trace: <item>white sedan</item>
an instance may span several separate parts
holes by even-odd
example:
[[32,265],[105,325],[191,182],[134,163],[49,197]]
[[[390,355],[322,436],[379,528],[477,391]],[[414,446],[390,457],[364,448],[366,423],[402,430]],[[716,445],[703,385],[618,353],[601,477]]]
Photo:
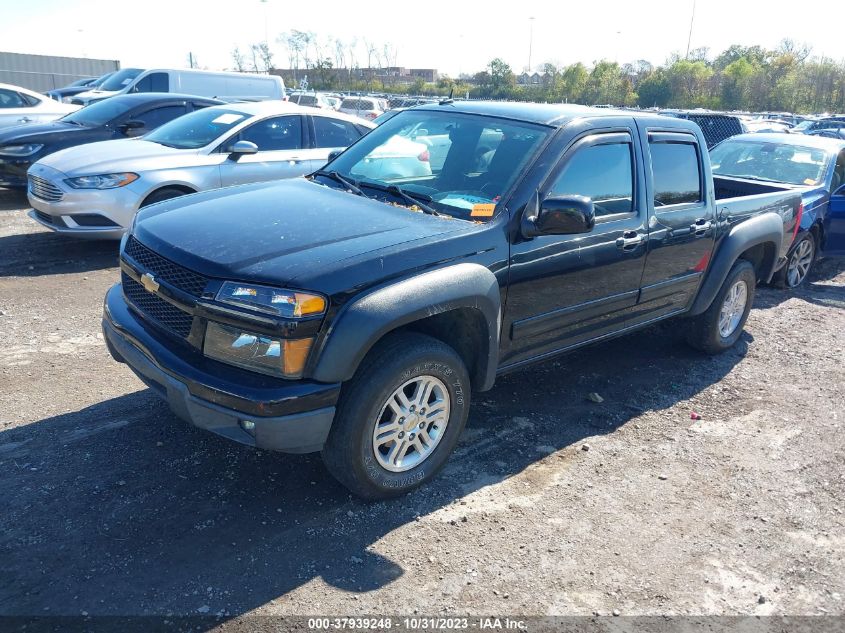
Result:
[[226,186],[302,176],[323,167],[331,154],[349,146],[375,126],[370,122],[336,112],[299,106],[281,100],[213,106],[181,116],[140,138],[105,141],[69,148],[46,156],[28,169],[28,199],[33,208],[30,217],[53,231],[84,238],[118,239],[129,227],[138,209],[149,204],[182,195]]
[[0,129],[8,127],[30,123],[43,123],[55,120],[69,113],[79,109],[79,105],[72,105],[58,102],[46,96],[20,87],[0,83]]

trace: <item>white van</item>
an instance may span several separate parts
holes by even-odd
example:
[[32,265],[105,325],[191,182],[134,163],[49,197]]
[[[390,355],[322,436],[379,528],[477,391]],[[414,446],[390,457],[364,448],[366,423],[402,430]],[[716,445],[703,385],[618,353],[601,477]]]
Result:
[[240,100],[252,101],[265,100],[283,100],[285,96],[285,88],[282,78],[278,76],[230,72],[187,69],[148,69],[126,68],[117,72],[96,90],[83,92],[73,97],[72,104],[85,105],[119,94],[146,92],[167,92],[217,98],[229,101]]

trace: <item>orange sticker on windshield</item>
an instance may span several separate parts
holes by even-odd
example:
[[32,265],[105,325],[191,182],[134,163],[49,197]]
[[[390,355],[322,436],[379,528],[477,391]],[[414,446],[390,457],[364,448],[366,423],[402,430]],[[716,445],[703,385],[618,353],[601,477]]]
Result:
[[814,185],[815,183],[814,179],[808,178],[804,180],[804,184],[809,185]]
[[496,205],[492,203],[481,203],[479,204],[474,204],[471,211],[471,217],[492,217]]

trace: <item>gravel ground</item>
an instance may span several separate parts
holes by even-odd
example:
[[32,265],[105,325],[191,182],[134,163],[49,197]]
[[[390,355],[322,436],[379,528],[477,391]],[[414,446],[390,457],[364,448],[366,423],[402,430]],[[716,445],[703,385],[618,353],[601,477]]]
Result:
[[[441,478],[403,499],[367,505],[352,498],[327,475],[318,456],[287,456],[241,447],[178,421],[127,368],[110,360],[100,333],[101,302],[106,289],[118,279],[116,244],[61,240],[24,216],[25,198],[0,191],[0,580],[0,615],[207,614],[230,618],[245,614],[610,614],[845,614],[845,450],[842,439],[845,374],[845,264],[825,260],[805,288],[792,294],[760,288],[744,337],[734,350],[712,359],[688,349],[670,323],[501,378],[493,391],[476,397],[463,440]],[[603,403],[588,401],[590,391],[602,395]]]

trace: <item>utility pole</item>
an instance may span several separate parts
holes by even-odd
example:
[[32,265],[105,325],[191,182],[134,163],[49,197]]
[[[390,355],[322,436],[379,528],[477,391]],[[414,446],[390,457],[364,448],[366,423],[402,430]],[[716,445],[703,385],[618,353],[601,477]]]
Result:
[[690,22],[690,26],[688,40],[686,55],[686,59],[689,59],[690,48],[692,32],[693,32],[693,25],[694,21],[695,13],[696,0],[693,0],[692,8],[692,12]]
[[268,0],[259,0],[262,5],[263,5],[264,9],[264,42],[269,45],[268,38],[268,14],[267,12]]
[[531,71],[531,65],[533,42],[533,30],[534,16],[530,17],[529,18],[530,29],[529,36],[528,65],[527,71],[530,75]]

